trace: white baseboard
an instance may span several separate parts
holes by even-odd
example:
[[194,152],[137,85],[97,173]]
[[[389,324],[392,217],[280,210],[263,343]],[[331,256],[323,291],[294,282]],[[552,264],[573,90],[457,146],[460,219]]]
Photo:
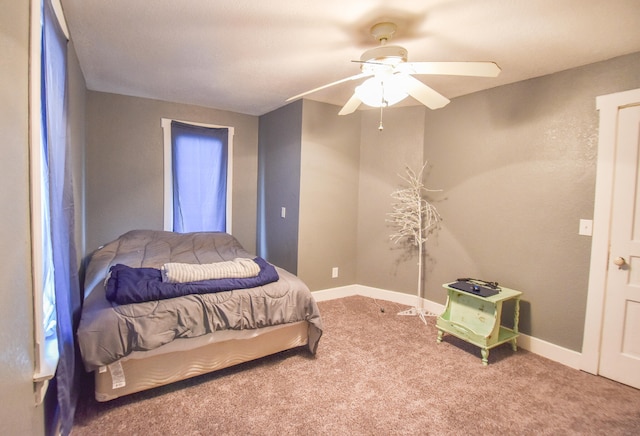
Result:
[[[429,300],[423,299],[419,300],[417,296],[408,294],[360,285],[350,285],[346,286],[312,292],[316,301],[324,301],[357,295],[388,301],[409,306],[419,307],[420,302],[423,308],[430,312],[440,314],[445,310],[443,305]],[[518,339],[518,346],[526,350],[575,369],[580,369],[582,356],[579,352],[567,349],[540,339],[530,336],[521,333]]]

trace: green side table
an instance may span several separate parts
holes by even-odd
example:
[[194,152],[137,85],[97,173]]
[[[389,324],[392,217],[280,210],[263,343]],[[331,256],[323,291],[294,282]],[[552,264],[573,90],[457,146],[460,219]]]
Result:
[[[453,288],[446,284],[442,285],[448,292],[448,296],[445,311],[436,319],[436,327],[438,331],[437,342],[441,342],[445,332],[457,337],[479,347],[481,351],[483,365],[488,365],[489,349],[510,341],[513,350],[517,351],[517,344],[519,316],[519,303],[522,292],[502,287],[500,293],[486,298]],[[514,328],[510,329],[501,325],[502,303],[509,300],[515,300],[514,317]]]

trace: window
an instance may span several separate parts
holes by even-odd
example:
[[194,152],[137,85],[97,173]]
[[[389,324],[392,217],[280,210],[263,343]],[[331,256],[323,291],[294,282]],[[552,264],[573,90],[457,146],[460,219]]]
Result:
[[161,119],[164,132],[164,229],[183,233],[201,231],[225,231],[231,234],[232,152],[233,127],[208,125],[165,119]]
[[73,186],[67,130],[67,46],[68,38],[60,5],[57,0],[35,1],[31,2],[30,67],[30,157],[33,291],[34,305],[34,389],[36,404],[42,403],[47,392],[49,380],[55,376],[56,384],[55,396],[56,418],[61,434],[67,434],[71,431],[79,390],[79,373],[76,363],[74,329],[74,315],[80,311],[80,294],[75,236]]
[[[52,6],[56,13],[57,17],[50,13],[49,4],[34,0],[31,5],[32,11],[31,40],[38,42],[31,45],[30,98],[30,107],[31,129],[30,134],[31,160],[32,244],[33,269],[35,362],[34,377],[36,392],[36,404],[43,400],[50,379],[54,376],[59,360],[54,265],[51,232],[50,190],[47,136],[54,130],[58,130],[65,122],[62,108],[64,104],[66,65],[66,38],[56,28],[61,24],[62,32],[66,33],[59,4],[54,1]],[[47,127],[47,111],[52,112],[57,119],[48,121],[54,125]]]

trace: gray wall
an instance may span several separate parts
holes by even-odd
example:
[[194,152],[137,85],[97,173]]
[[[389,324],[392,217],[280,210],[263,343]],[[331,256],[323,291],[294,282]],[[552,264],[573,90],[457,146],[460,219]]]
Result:
[[[360,118],[357,114],[350,116],[337,116],[338,106],[308,100],[304,100],[302,115],[302,141],[300,195],[300,214],[298,248],[298,274],[312,290],[326,289],[356,283],[358,206],[358,181],[360,149]],[[338,267],[338,278],[332,278],[333,267]]]
[[163,133],[160,119],[167,118],[234,127],[233,182],[233,203],[232,232],[249,251],[256,251],[256,225],[258,117],[189,105],[90,91],[88,95],[87,107],[86,196],[87,200],[86,211],[86,240],[87,254],[131,229],[163,229]]
[[416,295],[418,291],[418,282],[417,251],[392,242],[388,237],[396,231],[387,220],[393,205],[392,192],[406,185],[400,176],[405,176],[406,165],[418,171],[423,161],[424,126],[425,108],[421,106],[387,108],[383,113],[383,130],[379,131],[380,112],[376,110],[362,111],[362,122],[360,156],[358,221],[357,279],[359,284]]
[[85,197],[84,193],[85,185],[85,171],[86,107],[87,94],[85,82],[72,42],[68,46],[68,58],[67,67],[69,92],[68,99],[68,108],[69,136],[73,174],[76,230],[75,235],[76,250],[79,264],[81,263],[85,250],[85,229],[84,225],[85,207]]
[[2,144],[2,158],[0,162],[0,202],[4,205],[3,224],[0,228],[0,243],[5,249],[0,257],[0,274],[3,278],[0,285],[0,392],[0,433],[10,435],[35,435],[44,433],[43,407],[35,407],[32,378],[34,369],[33,309],[32,300],[29,183],[28,91],[29,41],[29,2],[4,1],[0,2],[0,29],[0,109],[0,136]]
[[[260,166],[259,254],[275,264],[301,277],[312,291],[356,283],[357,214],[359,149],[360,134],[359,115],[348,117],[337,117],[337,106],[306,100],[299,100],[260,117]],[[332,278],[333,267],[338,267],[338,277]],[[286,218],[281,217],[281,207],[286,207]]]
[[[424,119],[416,122],[415,130],[424,136],[424,156],[432,166],[426,180],[427,187],[444,190],[431,196],[444,219],[440,231],[426,243],[428,257],[425,267],[425,298],[445,304],[446,296],[440,285],[456,278],[469,276],[492,280],[524,292],[520,322],[521,332],[576,351],[581,351],[588,281],[591,237],[578,235],[579,218],[592,219],[595,181],[598,115],[595,106],[595,96],[640,87],[640,53],[454,99],[449,105],[436,111],[425,110]],[[410,272],[401,256],[382,237],[387,234],[379,221],[389,209],[388,201],[378,202],[372,197],[386,198],[392,190],[390,173],[384,163],[397,167],[401,162],[420,162],[419,139],[405,140],[400,136],[391,141],[377,134],[377,118],[366,112],[363,116],[363,138],[361,158],[359,280],[365,284],[405,292],[409,290],[405,276]],[[394,127],[396,112],[401,113],[406,109],[399,108],[386,111],[385,132]],[[392,144],[405,156],[380,156]],[[394,264],[403,269],[401,273],[394,271]]]
[[[295,274],[298,267],[298,231],[300,207],[300,184],[302,109],[302,101],[299,100],[260,117],[259,122],[259,183],[258,254],[270,262]],[[281,207],[286,209],[285,218],[281,218]]]

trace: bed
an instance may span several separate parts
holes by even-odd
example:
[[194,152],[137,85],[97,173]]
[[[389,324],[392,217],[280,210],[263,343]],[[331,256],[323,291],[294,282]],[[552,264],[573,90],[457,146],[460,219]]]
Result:
[[[86,271],[84,300],[77,336],[85,370],[94,373],[96,400],[105,401],[206,373],[297,347],[305,348],[315,355],[322,333],[322,320],[316,303],[309,289],[298,277],[247,252],[231,234],[216,232],[180,233],[146,230],[134,230],[101,247],[92,255]],[[170,271],[190,272],[186,275],[171,276]],[[245,275],[236,278],[238,270]]]

